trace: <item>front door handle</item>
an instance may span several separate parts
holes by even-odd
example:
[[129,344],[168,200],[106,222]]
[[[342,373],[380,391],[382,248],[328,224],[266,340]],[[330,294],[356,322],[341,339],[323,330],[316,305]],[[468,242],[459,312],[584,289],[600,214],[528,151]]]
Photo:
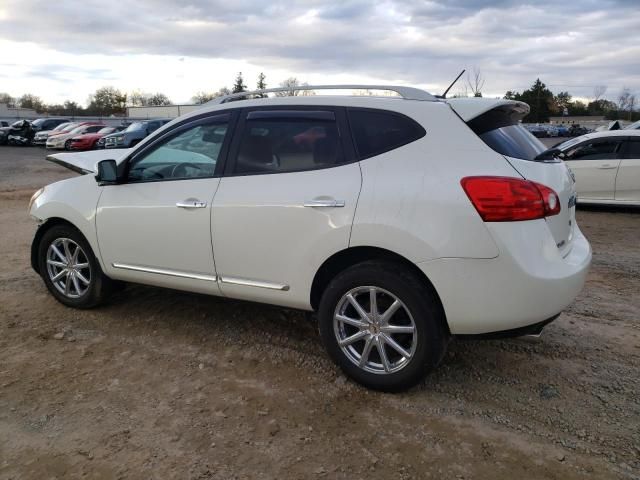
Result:
[[597,168],[602,169],[613,169],[617,168],[617,165],[605,164],[602,165]]
[[188,199],[184,201],[176,203],[176,207],[181,208],[189,209],[200,208],[205,208],[207,204],[204,202],[194,199]]
[[319,200],[309,200],[304,202],[303,206],[312,208],[316,207],[320,207],[337,208],[345,206],[345,201],[341,200],[329,199],[321,199],[323,200],[317,199]]

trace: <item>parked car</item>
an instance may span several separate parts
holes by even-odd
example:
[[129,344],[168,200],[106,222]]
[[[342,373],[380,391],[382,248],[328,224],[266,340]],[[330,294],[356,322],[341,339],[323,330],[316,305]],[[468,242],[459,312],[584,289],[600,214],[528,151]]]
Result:
[[542,128],[545,128],[549,137],[558,137],[559,135],[559,130],[556,126],[550,125],[546,125]]
[[9,127],[9,122],[5,121],[0,121],[0,127]]
[[119,126],[117,127],[104,127],[93,133],[85,133],[71,138],[69,150],[89,150],[97,148],[98,142],[106,135],[118,132],[124,129],[124,127]]
[[106,127],[107,125],[87,123],[79,126],[68,132],[49,136],[46,143],[46,149],[60,149],[71,150],[72,138],[73,138],[83,134],[94,133]]
[[77,122],[69,122],[67,123],[63,123],[51,130],[45,131],[40,131],[36,133],[34,138],[33,145],[46,145],[46,142],[49,136],[58,134],[63,133],[67,133],[75,128],[81,124]]
[[10,145],[26,146],[31,145],[35,134],[31,121],[25,119],[14,123],[8,129],[6,143]]
[[570,136],[574,137],[584,135],[591,132],[588,128],[580,126],[579,124],[572,124],[569,130],[570,134]]
[[539,125],[535,125],[529,124],[530,125],[525,125],[526,130],[527,130],[534,136],[538,138],[544,138],[549,137],[549,133],[546,128],[543,127]]
[[48,131],[52,130],[61,124],[69,123],[71,120],[64,118],[54,118],[49,117],[45,118],[40,118],[33,121],[32,124],[33,127],[36,132],[43,131]]
[[155,119],[144,121],[131,123],[124,131],[105,136],[104,148],[130,148],[134,146],[150,134],[162,126],[171,121],[171,119]]
[[[8,124],[8,122],[3,122],[3,126],[1,127],[0,128],[0,145],[2,145],[7,144],[9,132],[11,129],[11,125]],[[21,119],[20,121],[14,122],[14,124],[16,127],[22,123]]]
[[556,147],[575,177],[578,203],[599,204],[640,205],[640,130],[627,130],[623,129],[590,133],[586,135],[569,140]]
[[558,132],[558,136],[563,137],[567,137],[570,135],[569,128],[563,125],[556,125],[555,128],[556,128]]
[[[224,96],[167,124],[129,150],[52,154],[47,158],[85,174],[49,185],[32,195],[29,211],[39,225],[31,249],[32,264],[53,296],[66,306],[89,309],[107,298],[115,281],[133,282],[252,301],[317,312],[322,341],[332,359],[353,379],[371,388],[393,391],[411,387],[440,362],[451,336],[514,336],[541,332],[581,291],[591,260],[591,248],[575,222],[575,186],[566,165],[555,157],[535,160],[546,149],[517,122],[530,111],[526,104],[511,100],[480,98],[441,100],[422,90],[405,87],[386,87],[401,97],[298,96],[232,101],[257,92]],[[304,142],[294,141],[303,132]]]

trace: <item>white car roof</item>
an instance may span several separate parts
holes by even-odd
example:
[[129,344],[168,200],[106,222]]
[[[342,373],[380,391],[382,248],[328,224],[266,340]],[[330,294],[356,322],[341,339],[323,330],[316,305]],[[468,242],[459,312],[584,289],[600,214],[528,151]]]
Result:
[[612,130],[598,131],[586,134],[577,138],[591,139],[611,137],[628,136],[636,137],[640,137],[640,130],[630,130],[621,129],[617,130]]

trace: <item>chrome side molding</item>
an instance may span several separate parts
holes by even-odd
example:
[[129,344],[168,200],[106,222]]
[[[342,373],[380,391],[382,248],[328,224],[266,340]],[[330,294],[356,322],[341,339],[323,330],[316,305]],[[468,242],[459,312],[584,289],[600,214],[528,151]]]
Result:
[[220,276],[219,279],[220,282],[229,284],[254,287],[261,288],[283,291],[288,291],[291,287],[288,285],[268,282],[253,280],[237,278],[236,277]]
[[178,271],[168,269],[164,269],[142,266],[117,263],[111,263],[114,268],[140,272],[157,274],[182,278],[216,282],[218,278],[214,275],[209,275]]

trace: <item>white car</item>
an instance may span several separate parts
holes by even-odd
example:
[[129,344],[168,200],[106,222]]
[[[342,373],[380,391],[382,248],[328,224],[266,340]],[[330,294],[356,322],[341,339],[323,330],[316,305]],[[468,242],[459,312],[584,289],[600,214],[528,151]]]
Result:
[[85,124],[77,127],[67,132],[48,136],[46,142],[46,149],[61,149],[70,150],[72,138],[76,136],[91,133],[96,133],[107,125]]
[[40,131],[36,132],[33,142],[34,145],[46,145],[46,142],[49,136],[58,134],[60,132],[67,132],[77,127],[79,123],[71,122],[66,122],[68,123],[63,123],[50,130]]
[[631,205],[640,207],[640,130],[629,130],[624,129],[591,133],[563,142],[555,147],[561,152],[561,156],[574,174],[576,182],[577,198],[578,203],[591,204]]
[[476,98],[443,100],[409,87],[334,86],[305,88],[361,88],[394,90],[400,97],[336,96],[295,96],[233,101],[248,93],[223,97],[160,128],[131,150],[53,154],[49,159],[86,174],[50,185],[34,194],[29,212],[39,225],[32,247],[32,264],[54,297],[67,306],[89,308],[106,299],[115,281],[133,282],[283,306],[317,312],[322,340],[334,361],[353,379],[371,388],[392,391],[411,387],[440,362],[451,336],[510,336],[537,334],[569,304],[581,290],[591,261],[591,247],[575,223],[575,186],[566,165],[557,159],[533,160],[545,148],[517,122],[530,110],[522,102]]

